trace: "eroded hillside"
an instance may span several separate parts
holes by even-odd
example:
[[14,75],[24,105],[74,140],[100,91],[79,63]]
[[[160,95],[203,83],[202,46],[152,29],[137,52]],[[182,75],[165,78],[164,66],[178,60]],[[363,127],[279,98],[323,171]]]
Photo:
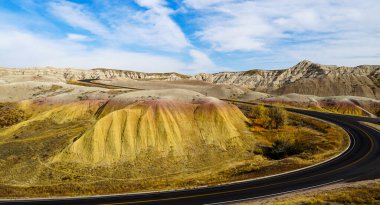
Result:
[[280,70],[254,70],[239,72],[223,72],[212,74],[201,73],[194,76],[193,79],[201,80],[213,83],[245,86],[256,91],[265,92],[275,94],[283,94],[292,93],[307,94],[321,96],[335,96],[344,95],[361,96],[380,99],[380,66],[376,65],[366,65],[354,67],[344,67],[330,66],[318,64],[308,61],[303,61],[288,69]]
[[[121,161],[134,160],[140,155],[151,152],[164,157],[170,155],[177,157],[185,157],[196,156],[206,145],[222,150],[226,150],[230,147],[244,147],[240,133],[247,129],[248,120],[237,107],[213,98],[207,98],[194,92],[183,90],[164,90],[157,92],[150,92],[144,91],[120,95],[113,100],[108,101],[100,114],[101,118],[97,120],[93,127],[79,137],[66,149],[54,158],[54,162],[64,161],[69,162],[77,162],[95,164],[108,164]],[[143,98],[136,102],[133,96],[137,95]],[[175,99],[174,93],[180,93],[181,98]]]
[[[253,70],[238,72],[222,72],[211,74],[202,73],[192,76],[175,73],[150,73],[122,70],[107,69],[99,68],[90,70],[72,69],[74,68],[60,69],[47,67],[43,68],[18,69],[14,68],[10,69],[0,69],[0,73],[1,79],[0,84],[12,82],[22,82],[26,80],[32,81],[57,82],[65,82],[86,79],[113,80],[160,81],[175,81],[189,79],[197,80],[215,84],[220,84],[240,86],[256,91],[279,95],[291,93],[305,94],[321,96],[362,96],[376,99],[380,99],[380,65],[363,65],[355,67],[351,67],[323,65],[304,60],[289,69],[275,70]],[[159,86],[169,88],[176,84],[166,85],[159,83]]]

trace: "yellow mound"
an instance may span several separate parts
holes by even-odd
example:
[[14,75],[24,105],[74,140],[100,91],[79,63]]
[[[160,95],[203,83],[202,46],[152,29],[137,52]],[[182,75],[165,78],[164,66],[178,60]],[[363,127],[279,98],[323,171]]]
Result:
[[218,100],[209,100],[195,103],[165,99],[155,99],[157,100],[141,101],[130,104],[123,108],[109,113],[97,121],[93,128],[85,133],[54,158],[53,162],[63,161],[70,162],[76,162],[94,164],[109,164],[115,162],[130,160],[134,160],[140,155],[148,153],[153,153],[164,157],[169,155],[180,156],[196,155],[199,148],[206,146],[211,146],[218,149],[225,150],[232,146],[243,146],[240,136],[240,132],[244,130],[248,120],[240,111],[237,107]]
[[4,136],[8,135],[13,132],[14,132],[22,127],[27,126],[34,122],[39,121],[49,121],[57,124],[61,124],[78,121],[79,120],[87,120],[92,118],[98,109],[105,102],[101,100],[89,100],[87,101],[81,101],[65,104],[61,104],[47,105],[43,103],[39,104],[35,104],[31,101],[22,101],[19,105],[20,108],[30,115],[32,115],[30,119],[27,120],[14,125],[8,128],[0,134],[0,136]]

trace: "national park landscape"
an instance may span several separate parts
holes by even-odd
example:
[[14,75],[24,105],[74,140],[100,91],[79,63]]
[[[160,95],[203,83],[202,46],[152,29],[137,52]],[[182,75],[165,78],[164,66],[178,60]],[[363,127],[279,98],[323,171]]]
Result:
[[[7,29],[9,35],[0,35],[0,203],[10,204],[380,204],[380,154],[380,63],[378,53],[379,35],[363,42],[366,36],[350,25],[358,22],[371,33],[378,30],[364,14],[366,9],[375,8],[379,3],[368,1],[357,7],[349,1],[345,5],[331,2],[315,3],[315,9],[306,9],[311,5],[295,1],[288,6],[270,1],[154,1],[138,0],[129,2],[67,1],[20,1],[0,2],[0,15],[5,19],[0,29]],[[325,8],[330,21],[314,12]],[[351,42],[351,47],[340,43],[352,38],[361,40]],[[334,31],[322,25],[338,25]],[[46,33],[38,33],[34,28],[39,28]],[[346,39],[335,33],[350,36]],[[254,13],[262,8],[264,13]],[[334,50],[331,45],[342,48]]]

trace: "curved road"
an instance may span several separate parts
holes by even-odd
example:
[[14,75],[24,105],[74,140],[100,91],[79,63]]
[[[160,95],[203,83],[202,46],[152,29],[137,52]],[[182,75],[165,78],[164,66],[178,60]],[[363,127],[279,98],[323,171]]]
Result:
[[[240,182],[226,185],[211,187],[206,187],[189,190],[172,191],[152,193],[134,194],[103,196],[68,198],[25,200],[0,201],[0,203],[25,204],[163,204],[167,205],[174,204],[217,204],[226,203],[248,199],[252,199],[270,196],[288,192],[316,187],[338,182],[347,182],[361,180],[380,178],[380,132],[373,128],[359,123],[359,121],[366,121],[380,124],[380,118],[368,118],[318,112],[314,111],[302,110],[289,108],[288,111],[307,115],[337,124],[348,132],[351,139],[351,143],[347,151],[338,157],[330,161],[308,168],[297,171],[262,179]],[[241,102],[241,103],[252,104],[252,103]]]

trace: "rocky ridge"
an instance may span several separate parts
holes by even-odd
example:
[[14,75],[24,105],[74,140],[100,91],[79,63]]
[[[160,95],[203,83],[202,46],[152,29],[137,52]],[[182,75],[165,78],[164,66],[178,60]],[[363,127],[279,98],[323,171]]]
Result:
[[332,65],[324,65],[318,64],[305,60],[290,68],[281,70],[253,70],[238,72],[223,72],[211,74],[201,73],[192,77],[192,79],[200,80],[212,83],[221,84],[237,85],[244,86],[256,91],[265,92],[275,94],[284,94],[291,93],[308,94],[322,96],[332,96],[345,95],[362,96],[379,99],[380,97],[380,66],[376,65],[363,65],[355,67],[340,67]]
[[154,79],[161,80],[171,80],[186,79],[191,77],[189,76],[173,72],[167,73],[149,73],[132,71],[124,70],[106,69],[102,68],[97,68],[89,70],[68,68],[64,69],[55,68],[51,67],[46,67],[44,68],[36,68],[20,69],[16,68],[0,69],[0,76],[18,76],[22,75],[27,76],[31,75],[37,77],[44,77],[48,76],[57,78],[62,81],[74,80],[89,79],[121,79],[150,80]]
[[70,69],[60,69],[48,67],[44,68],[18,69],[0,69],[1,84],[7,83],[7,78],[23,77],[30,76],[34,80],[55,81],[67,82],[71,80],[90,79],[110,80],[119,79],[146,80],[157,80],[174,81],[182,79],[187,79],[198,80],[216,84],[220,84],[241,86],[255,91],[268,93],[278,95],[293,93],[323,96],[362,96],[376,99],[380,99],[380,65],[363,65],[355,67],[340,67],[333,65],[322,65],[305,60],[288,69],[276,70],[253,70],[238,72],[222,72],[210,74],[200,73],[193,76],[184,75],[173,72],[171,73],[149,73],[121,70],[106,69],[100,68],[90,70]]

